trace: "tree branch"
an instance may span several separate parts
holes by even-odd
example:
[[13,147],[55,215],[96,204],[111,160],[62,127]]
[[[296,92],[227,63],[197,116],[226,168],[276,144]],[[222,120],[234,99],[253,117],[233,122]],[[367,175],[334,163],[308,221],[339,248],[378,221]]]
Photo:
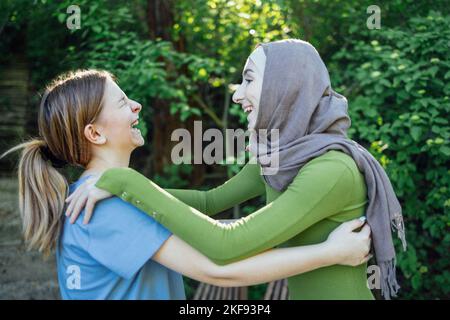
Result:
[[199,95],[194,95],[193,98],[205,112],[206,113],[207,113],[216,124],[218,126],[223,129],[224,127],[224,125],[222,121],[213,110],[209,107],[207,105],[202,99]]

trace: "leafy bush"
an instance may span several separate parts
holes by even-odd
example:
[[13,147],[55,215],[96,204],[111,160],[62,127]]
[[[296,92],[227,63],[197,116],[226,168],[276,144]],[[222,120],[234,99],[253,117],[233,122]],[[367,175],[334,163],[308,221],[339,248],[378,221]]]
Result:
[[414,17],[402,28],[383,28],[379,30],[364,31],[367,40],[355,41],[335,54],[333,59],[332,76],[338,85],[337,90],[346,94],[349,100],[349,110],[353,124],[349,133],[355,139],[363,142],[385,167],[402,204],[409,247],[407,251],[398,255],[398,262],[401,272],[401,298],[439,298],[448,297],[450,293],[450,236],[449,232],[450,181],[448,161],[450,154],[448,117],[450,109],[450,63],[448,56],[450,37],[450,17],[432,11],[425,17]]

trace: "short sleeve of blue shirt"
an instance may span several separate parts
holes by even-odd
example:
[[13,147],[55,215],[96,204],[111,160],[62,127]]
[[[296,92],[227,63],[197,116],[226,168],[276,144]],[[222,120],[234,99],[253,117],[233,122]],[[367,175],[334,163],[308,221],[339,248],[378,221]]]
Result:
[[88,251],[91,256],[100,263],[117,274],[126,279],[130,279],[159,249],[172,233],[152,218],[140,210],[117,197],[113,197],[102,201],[96,205],[92,218],[87,226],[89,236]]

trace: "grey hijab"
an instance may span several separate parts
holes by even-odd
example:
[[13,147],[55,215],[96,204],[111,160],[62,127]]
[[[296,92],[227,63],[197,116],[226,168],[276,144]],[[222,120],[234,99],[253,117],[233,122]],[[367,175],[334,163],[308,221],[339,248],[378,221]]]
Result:
[[258,141],[265,140],[266,148],[258,148],[256,159],[261,165],[264,179],[273,188],[279,191],[285,190],[306,163],[330,150],[339,150],[351,156],[365,177],[368,193],[368,204],[366,212],[367,221],[371,229],[375,257],[381,273],[381,292],[385,299],[396,296],[399,286],[396,279],[395,270],[396,258],[391,229],[396,229],[406,251],[406,243],[401,208],[388,177],[380,164],[366,149],[347,137],[347,131],[351,123],[347,110],[347,99],[332,90],[327,69],[315,48],[305,41],[292,39],[262,44],[266,57],[266,62],[259,111],[254,130],[265,129],[270,133],[271,129],[279,129],[279,141],[275,152],[278,152],[279,165],[277,174],[269,174],[272,169],[258,160],[268,156],[266,152],[274,152],[270,147],[270,135]]

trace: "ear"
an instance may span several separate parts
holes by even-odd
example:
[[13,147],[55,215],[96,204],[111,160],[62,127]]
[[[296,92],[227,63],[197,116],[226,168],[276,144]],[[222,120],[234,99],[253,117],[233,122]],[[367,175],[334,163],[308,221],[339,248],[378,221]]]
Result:
[[87,124],[84,130],[84,134],[88,141],[92,143],[97,145],[101,145],[105,144],[107,139],[106,138],[94,124]]

